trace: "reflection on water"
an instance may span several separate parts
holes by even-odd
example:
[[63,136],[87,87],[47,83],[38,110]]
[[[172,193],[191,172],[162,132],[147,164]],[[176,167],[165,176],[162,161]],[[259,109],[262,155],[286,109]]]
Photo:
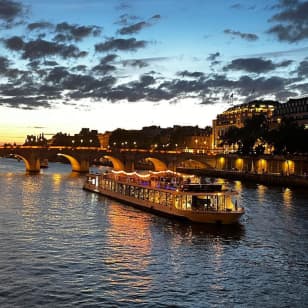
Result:
[[283,192],[283,204],[287,207],[288,207],[292,206],[292,190],[289,188],[285,188]]
[[[107,243],[109,247],[113,247],[113,249],[121,251],[122,247],[126,246],[129,247],[129,251],[133,251],[133,255],[126,255],[121,252],[121,260],[122,258],[127,260],[134,257],[138,257],[140,266],[144,269],[147,265],[146,260],[146,256],[148,256],[151,250],[151,245],[150,222],[138,212],[135,212],[130,208],[130,215],[127,215],[126,207],[122,205],[113,202],[110,209],[107,214],[109,224],[108,233],[106,234],[108,242]],[[109,202],[106,199],[102,202]]]
[[69,165],[52,163],[38,175],[26,175],[23,164],[13,160],[0,159],[0,185],[1,191],[0,214],[0,277],[2,285],[0,292],[1,307],[119,307],[141,306],[149,307],[219,307],[224,306],[257,307],[260,303],[267,307],[304,307],[307,302],[308,286],[303,282],[307,280],[308,251],[305,239],[308,238],[308,221],[307,192],[261,185],[219,180],[240,192],[240,201],[247,211],[240,223],[233,226],[200,225],[159,216],[129,206],[81,189],[84,179],[83,175],[72,173]]
[[[108,247],[108,252],[105,256],[104,263],[109,272],[117,272],[116,279],[113,283],[120,283],[122,290],[120,288],[112,291],[113,296],[119,296],[124,289],[127,295],[134,297],[136,292],[131,290],[138,289],[140,293],[147,293],[151,284],[151,278],[146,274],[149,270],[151,260],[152,242],[150,228],[150,221],[138,211],[130,210],[127,216],[126,207],[115,202],[111,202],[108,210],[106,214],[108,221],[108,229],[105,234],[106,240],[106,247]],[[100,198],[102,202],[109,203],[110,201],[105,198]]]
[[240,240],[245,233],[245,227],[243,224],[225,225],[215,225],[209,224],[205,225],[184,221],[173,220],[169,219],[172,223],[170,226],[170,232],[173,234],[178,234],[182,238],[193,239],[215,238],[219,238],[222,240],[231,240],[233,241]]
[[259,184],[257,187],[258,199],[259,203],[263,204],[265,201],[265,196],[267,191],[267,187],[265,185]]
[[242,192],[243,187],[242,186],[242,182],[238,181],[234,181],[234,189],[240,193]]

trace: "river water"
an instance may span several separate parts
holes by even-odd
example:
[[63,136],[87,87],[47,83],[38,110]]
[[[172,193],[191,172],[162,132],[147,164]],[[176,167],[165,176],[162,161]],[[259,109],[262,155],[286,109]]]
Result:
[[239,225],[233,227],[203,226],[181,222],[142,211],[93,193],[82,190],[84,176],[72,174],[69,165],[54,163],[37,175],[26,175],[23,163],[0,157],[0,307],[224,307],[308,307],[308,192],[303,190],[230,182],[231,186],[240,192],[240,201],[247,210]]

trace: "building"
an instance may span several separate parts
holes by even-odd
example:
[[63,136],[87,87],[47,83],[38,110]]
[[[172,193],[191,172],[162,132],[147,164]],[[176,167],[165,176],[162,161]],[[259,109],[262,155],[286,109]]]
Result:
[[303,97],[299,98],[294,98],[290,99],[285,103],[278,105],[273,114],[272,125],[273,128],[278,126],[281,122],[283,118],[286,118],[294,120],[299,126],[304,126],[305,129],[308,129],[308,96]]
[[76,134],[72,136],[68,134],[60,132],[54,135],[48,143],[49,145],[60,146],[67,146],[76,147],[80,146],[87,147],[98,147],[100,146],[98,138],[98,134],[97,130],[91,130],[88,128],[82,128],[80,132],[81,133]]
[[215,152],[220,152],[230,150],[225,148],[220,145],[221,141],[221,138],[232,125],[239,128],[243,127],[246,119],[262,114],[269,118],[272,117],[274,111],[280,104],[279,102],[270,100],[255,100],[250,102],[235,106],[228,109],[221,114],[218,114],[216,119],[213,122],[213,148]]
[[110,137],[112,133],[113,132],[111,132],[106,131],[108,132],[103,133],[99,133],[98,136],[99,141],[101,149],[102,148],[109,148],[109,143]]
[[212,134],[197,134],[199,135],[184,136],[184,140],[183,145],[180,145],[182,149],[186,152],[204,153],[208,154],[211,153],[212,145]]
[[43,133],[37,136],[33,135],[27,135],[25,142],[23,145],[30,146],[46,146],[48,144],[48,140],[45,138]]

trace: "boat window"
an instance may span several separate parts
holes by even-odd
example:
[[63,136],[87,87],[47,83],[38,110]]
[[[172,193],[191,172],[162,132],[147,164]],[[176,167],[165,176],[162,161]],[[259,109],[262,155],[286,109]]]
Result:
[[158,204],[160,203],[160,192],[158,191],[154,191],[154,202]]
[[160,192],[160,204],[162,205],[166,205],[166,193],[164,192]]
[[211,200],[202,196],[193,196],[192,199],[192,209],[196,210],[200,210],[211,209]]
[[149,190],[149,200],[150,202],[154,202],[154,190]]
[[135,187],[130,185],[129,188],[130,192],[129,190],[129,195],[132,196],[134,196],[135,191]]
[[174,204],[176,208],[181,209],[182,207],[182,196],[180,195],[176,195],[175,198],[175,204]]
[[182,205],[183,209],[191,209],[192,201],[192,195],[185,195],[187,196],[183,196],[183,200]]
[[140,187],[135,187],[134,190],[134,197],[138,199],[140,199]]
[[173,195],[169,193],[166,193],[166,205],[170,207],[172,207],[173,203]]
[[148,200],[149,198],[149,189],[145,188],[144,191],[144,200]]

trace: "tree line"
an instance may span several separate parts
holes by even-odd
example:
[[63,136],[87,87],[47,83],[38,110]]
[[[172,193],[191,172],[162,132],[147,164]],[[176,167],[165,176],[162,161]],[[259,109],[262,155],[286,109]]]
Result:
[[226,145],[230,146],[235,144],[237,147],[237,153],[245,155],[250,155],[254,154],[259,155],[264,153],[266,145],[274,148],[273,154],[285,154],[308,153],[308,129],[305,129],[304,126],[300,126],[291,118],[283,118],[277,126],[273,128],[265,115],[259,115],[246,119],[243,127],[239,128],[235,126],[231,126],[221,138],[221,146]]

